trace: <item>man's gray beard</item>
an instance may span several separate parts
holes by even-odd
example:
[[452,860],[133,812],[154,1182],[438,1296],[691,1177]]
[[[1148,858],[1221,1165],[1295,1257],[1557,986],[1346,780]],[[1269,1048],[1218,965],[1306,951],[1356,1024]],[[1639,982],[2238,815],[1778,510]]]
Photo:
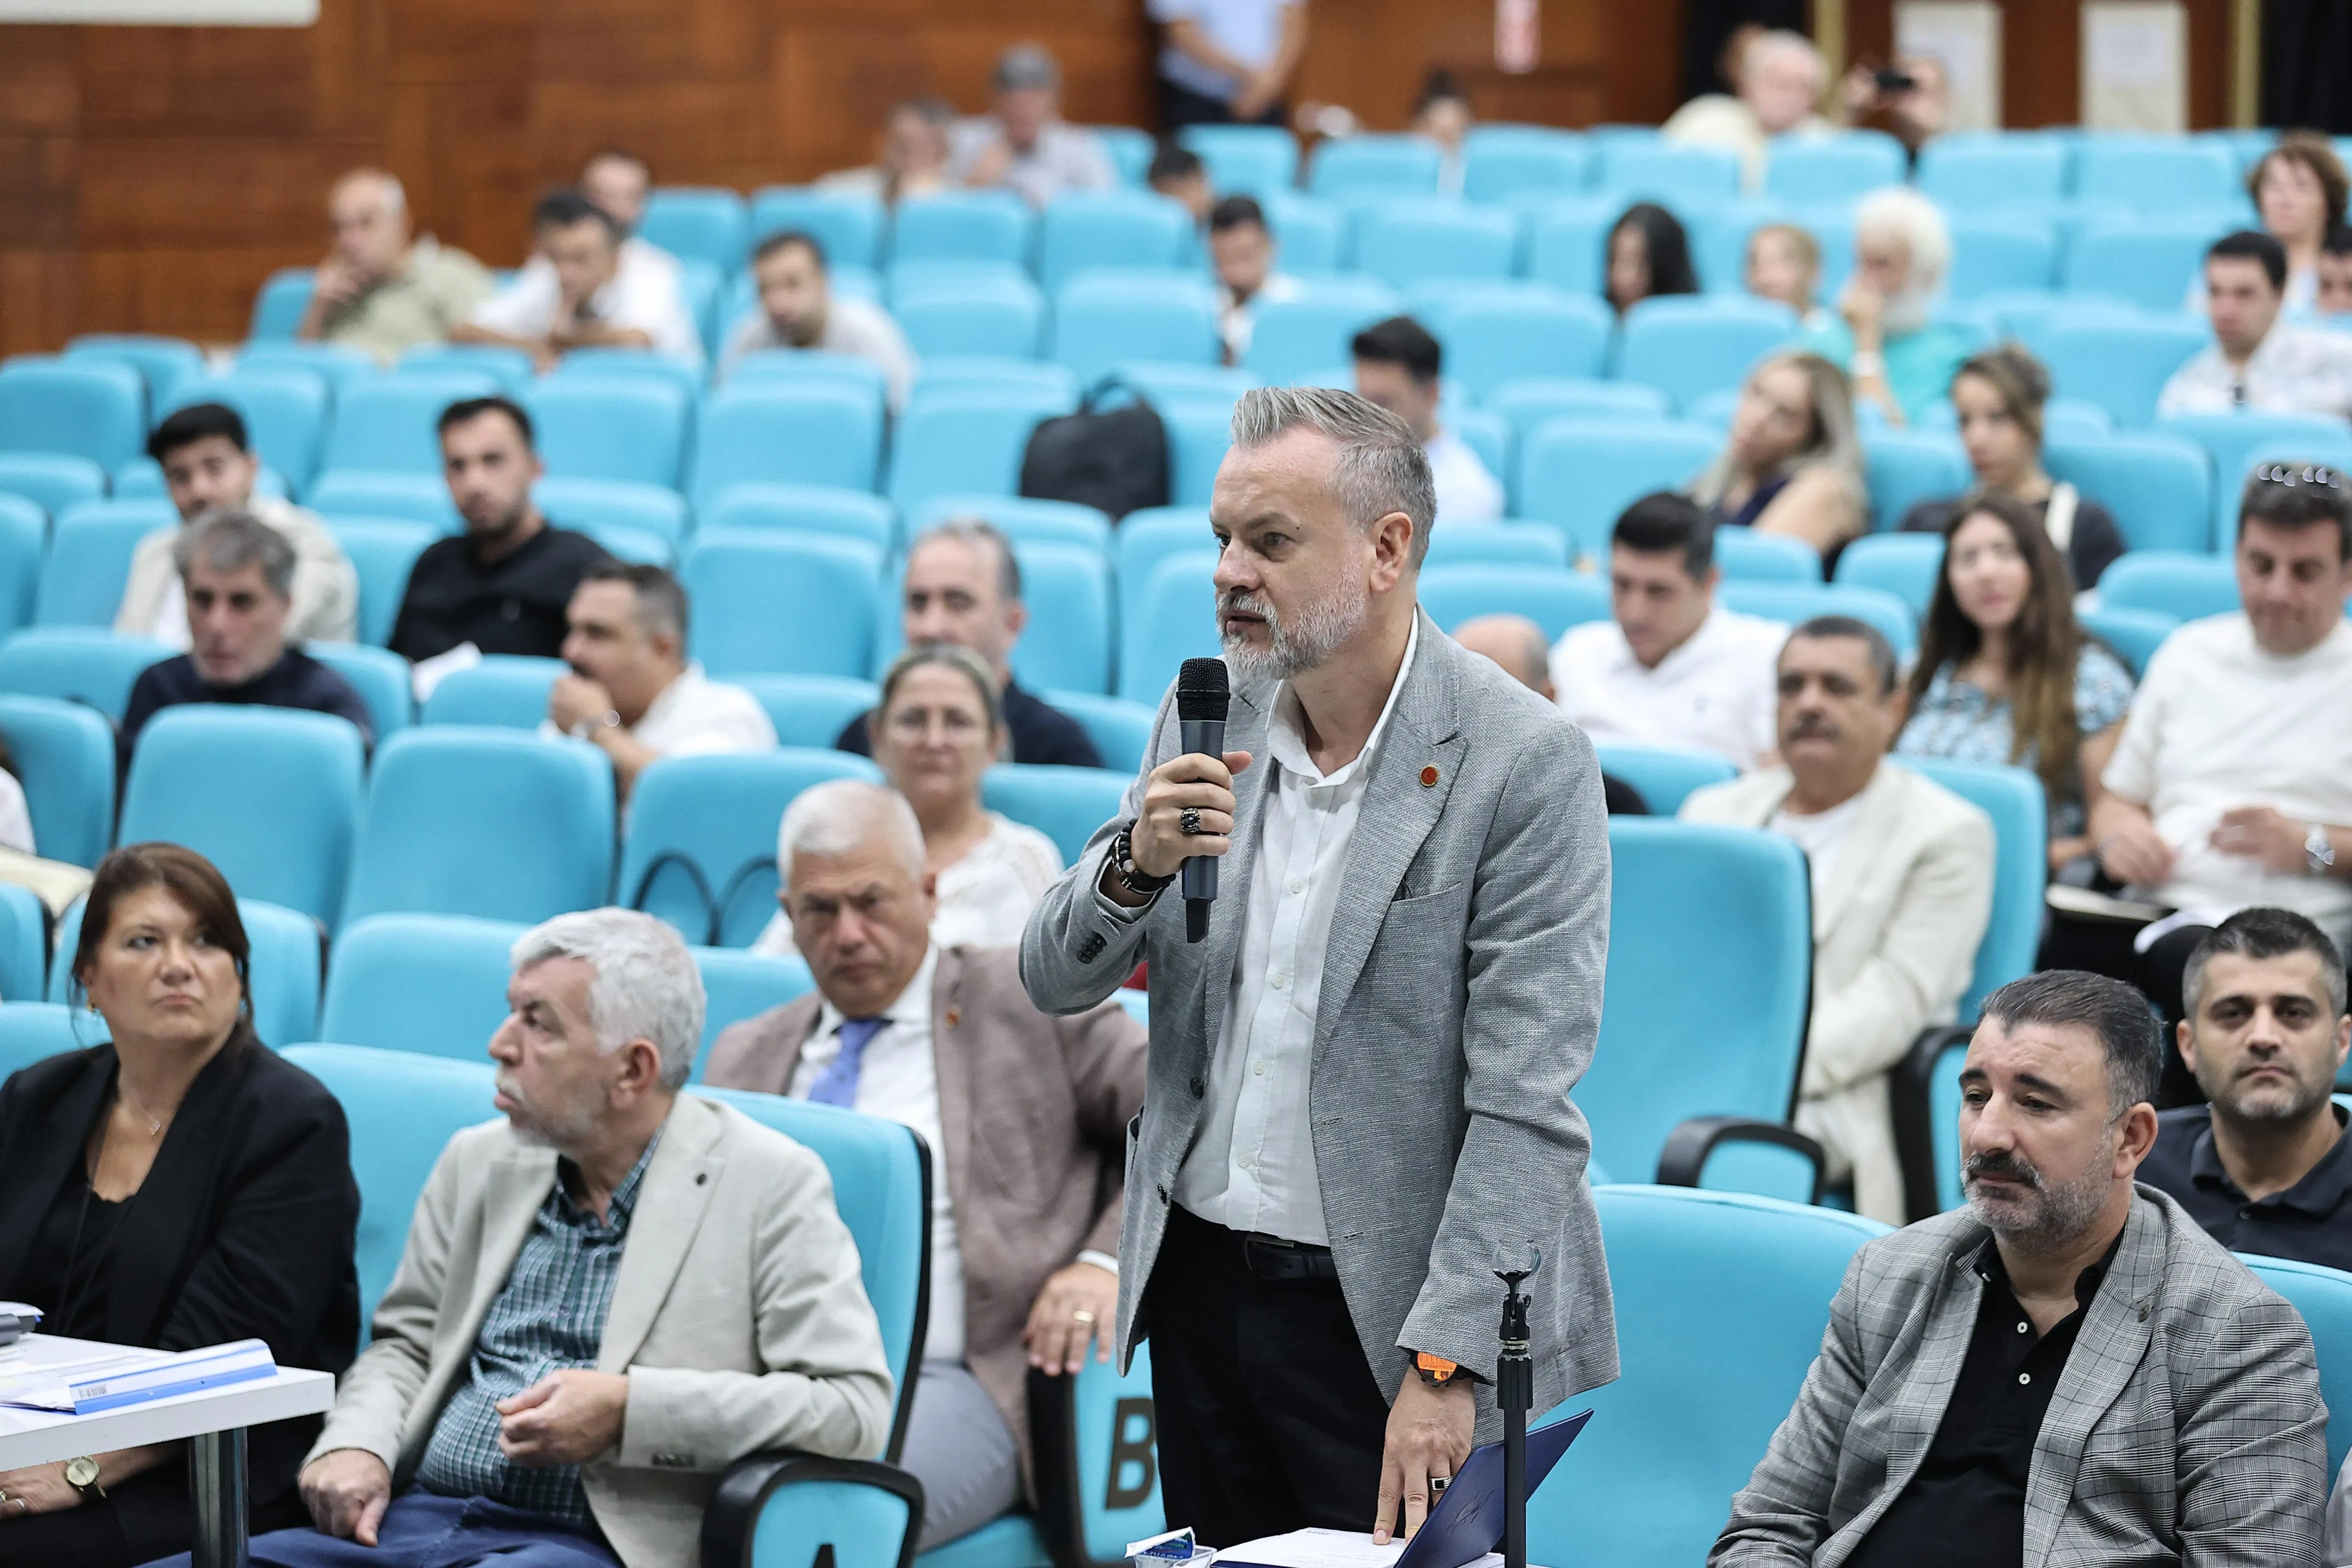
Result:
[[1224,657],[1237,684],[1245,685],[1288,680],[1321,665],[1364,625],[1370,601],[1359,583],[1341,582],[1321,598],[1300,607],[1290,622],[1278,618],[1271,603],[1254,594],[1228,591],[1220,609],[1241,610],[1263,618],[1268,643],[1262,648],[1228,633],[1222,637]]
[[2037,1172],[2040,1211],[2021,1225],[2009,1225],[1995,1217],[1991,1209],[1968,1192],[1969,1204],[1976,1216],[2006,1242],[2028,1244],[2038,1250],[2051,1249],[2083,1237],[2112,1192],[2112,1178],[2107,1173],[2113,1154],[2103,1147],[2084,1172],[2069,1183],[2053,1183]]
[[1886,299],[1882,309],[1882,330],[1886,338],[1906,337],[1924,329],[1931,319],[1931,298],[1926,292],[1907,287]]
[[511,1131],[518,1140],[528,1146],[562,1150],[581,1145],[593,1130],[598,1118],[593,1104],[568,1113],[551,1113],[546,1109],[524,1099],[511,1083],[501,1082],[497,1086],[517,1103],[517,1110],[508,1113]]

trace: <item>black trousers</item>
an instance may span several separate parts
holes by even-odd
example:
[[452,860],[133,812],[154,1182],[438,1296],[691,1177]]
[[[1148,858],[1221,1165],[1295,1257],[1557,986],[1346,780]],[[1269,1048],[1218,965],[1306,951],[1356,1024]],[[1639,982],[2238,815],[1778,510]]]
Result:
[[1370,1368],[1336,1277],[1267,1278],[1275,1255],[1248,1246],[1243,1237],[1171,1206],[1165,1236],[1146,1292],[1161,1492],[1170,1528],[1192,1527],[1200,1543],[1223,1547],[1310,1526],[1360,1531],[1372,1528],[1389,1408]]
[[[1171,135],[1189,125],[1238,123],[1234,113],[1226,100],[1202,94],[1161,77],[1158,83],[1161,99],[1163,133]],[[1278,127],[1286,123],[1287,111],[1286,104],[1276,101],[1248,123]]]

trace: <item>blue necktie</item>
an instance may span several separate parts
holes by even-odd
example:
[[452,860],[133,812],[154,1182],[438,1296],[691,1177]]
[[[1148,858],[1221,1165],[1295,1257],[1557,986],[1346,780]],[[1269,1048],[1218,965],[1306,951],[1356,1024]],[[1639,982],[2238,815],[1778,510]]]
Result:
[[874,1037],[888,1020],[883,1018],[846,1019],[838,1028],[839,1052],[819,1075],[806,1098],[812,1103],[830,1104],[854,1110],[863,1053]]

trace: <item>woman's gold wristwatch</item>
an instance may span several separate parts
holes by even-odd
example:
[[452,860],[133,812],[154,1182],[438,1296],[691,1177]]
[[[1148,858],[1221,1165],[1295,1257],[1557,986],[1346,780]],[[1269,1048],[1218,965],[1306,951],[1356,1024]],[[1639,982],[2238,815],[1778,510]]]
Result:
[[100,1465],[95,1458],[84,1456],[69,1459],[64,1468],[64,1478],[87,1503],[103,1500],[107,1494],[99,1483]]

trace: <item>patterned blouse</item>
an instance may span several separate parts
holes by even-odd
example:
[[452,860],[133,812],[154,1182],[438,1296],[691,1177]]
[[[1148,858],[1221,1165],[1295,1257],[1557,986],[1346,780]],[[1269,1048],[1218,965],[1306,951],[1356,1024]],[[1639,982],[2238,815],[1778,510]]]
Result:
[[[1895,753],[1975,763],[2009,764],[2013,739],[2011,705],[2006,696],[1995,697],[1957,678],[1953,664],[1938,667],[1896,742]],[[2074,701],[2079,734],[2087,738],[2124,718],[2135,689],[2128,671],[2113,654],[2095,643],[2084,643],[2078,659],[2074,683]],[[2053,839],[2080,835],[2084,830],[2084,810],[2078,788],[2063,799],[2051,799],[2049,831]],[[2038,747],[2029,744],[2016,764],[2032,769],[2036,765]]]

